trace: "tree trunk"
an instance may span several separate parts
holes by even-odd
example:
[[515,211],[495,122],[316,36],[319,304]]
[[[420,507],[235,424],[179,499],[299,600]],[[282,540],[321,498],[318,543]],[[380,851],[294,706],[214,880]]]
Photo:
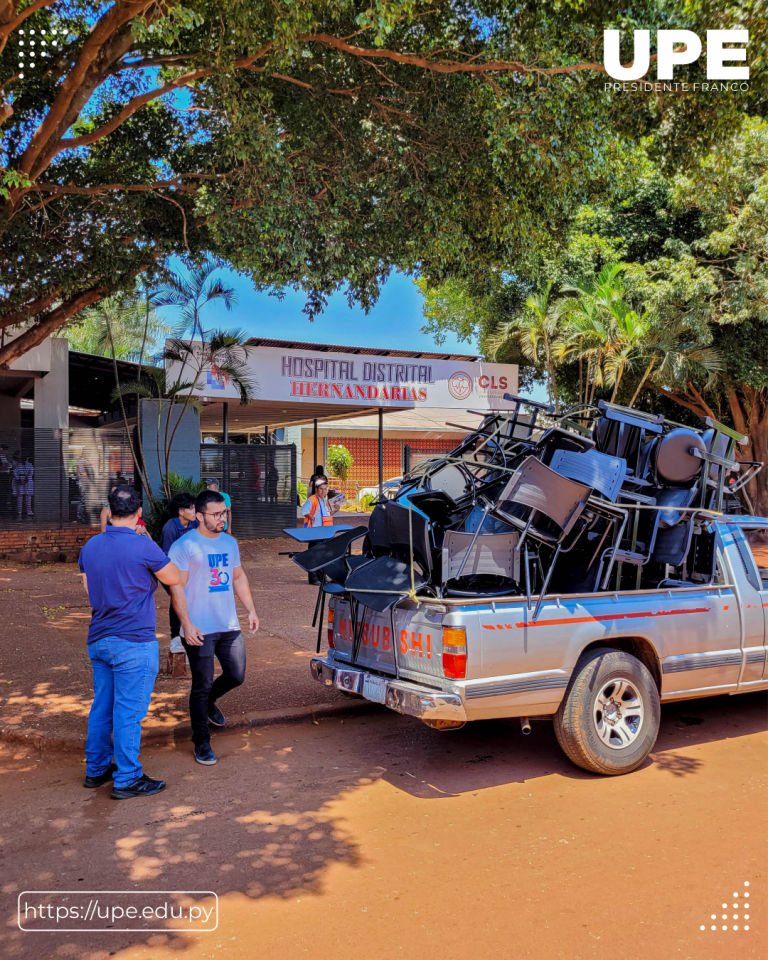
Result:
[[628,406],[632,408],[643,388],[654,366],[656,358],[654,356],[651,360]]
[[747,486],[745,491],[747,495],[743,500],[747,511],[761,517],[768,516],[768,391],[755,389],[743,384],[739,390],[731,389],[728,395],[728,400],[735,428],[747,436],[747,444],[737,447],[737,457],[741,460],[761,461],[766,465]]

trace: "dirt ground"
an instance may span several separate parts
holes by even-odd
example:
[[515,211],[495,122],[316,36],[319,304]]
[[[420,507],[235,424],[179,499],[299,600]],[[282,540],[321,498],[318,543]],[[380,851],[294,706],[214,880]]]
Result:
[[[195,765],[186,747],[168,745],[145,756],[148,772],[168,779],[168,790],[152,800],[112,801],[106,788],[83,790],[80,760],[42,755],[11,743],[0,746],[0,955],[8,960],[137,958],[141,960],[295,960],[308,957],[325,960],[533,958],[537,960],[618,957],[764,960],[768,955],[766,876],[768,848],[766,695],[752,694],[664,706],[660,739],[645,767],[623,778],[601,778],[577,769],[559,751],[549,722],[535,722],[530,738],[512,721],[487,722],[442,734],[390,713],[220,734],[213,741],[221,762],[210,769]],[[21,890],[212,890],[219,896],[219,928],[209,933],[23,933],[16,926],[16,903]]]
[[[21,727],[43,732],[51,738],[69,738],[84,742],[87,718],[92,696],[91,668],[86,646],[90,609],[75,564],[18,565],[0,564],[0,720],[6,728]],[[308,660],[315,651],[316,631],[311,626],[317,588],[309,585],[297,566],[279,552],[297,548],[294,541],[283,539],[241,542],[241,553],[261,623],[260,631],[254,638],[247,634],[247,619],[242,619],[248,652],[247,682],[226,697],[227,716],[232,720],[252,712],[344,701],[343,695],[321,686],[309,676]],[[187,706],[189,679],[176,680],[159,675],[145,727],[147,731],[170,730],[188,721]],[[158,588],[156,597],[161,666],[165,660],[169,644],[167,594]]]

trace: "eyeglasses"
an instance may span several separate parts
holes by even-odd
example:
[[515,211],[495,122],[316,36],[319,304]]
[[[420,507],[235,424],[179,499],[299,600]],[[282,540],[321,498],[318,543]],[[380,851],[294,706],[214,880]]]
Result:
[[214,513],[210,512],[206,512],[204,515],[210,517],[215,520],[219,520],[225,517],[227,513],[227,509]]

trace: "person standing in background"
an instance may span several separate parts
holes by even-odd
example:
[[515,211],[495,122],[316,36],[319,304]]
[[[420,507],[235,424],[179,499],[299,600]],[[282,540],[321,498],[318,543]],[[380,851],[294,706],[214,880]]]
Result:
[[13,466],[12,459],[8,453],[8,446],[4,444],[0,444],[0,515],[12,514],[12,510],[10,502],[11,492],[11,483]]
[[[329,504],[327,498],[328,481],[324,476],[315,475],[312,479],[314,483],[314,492],[309,495],[302,507],[305,527],[333,526],[333,515],[339,510],[339,505]],[[316,573],[310,572],[308,576],[308,582],[313,585],[320,585],[320,579]],[[310,542],[306,547],[312,549],[314,544]]]
[[26,514],[28,518],[33,518],[32,501],[34,490],[34,468],[29,456],[17,453],[13,456],[15,461],[12,472],[12,493],[16,499],[17,519],[22,520],[22,507],[26,505]]
[[223,498],[227,509],[226,524],[224,528],[224,532],[231,532],[232,524],[232,518],[231,499],[228,494],[220,490],[218,480],[214,479],[207,480],[206,489],[220,494]]
[[[186,533],[198,527],[198,522],[195,516],[195,498],[188,491],[182,491],[173,496],[168,504],[170,518],[162,529],[160,545],[164,553],[168,555],[173,544]],[[183,652],[180,645],[181,623],[171,599],[169,606],[169,622],[171,642],[177,641],[179,645],[178,652]],[[170,598],[171,593],[170,588],[163,586]]]
[[[182,572],[180,584],[172,586],[171,597],[182,624],[184,646],[189,660],[192,676],[189,704],[195,760],[204,765],[216,764],[217,759],[210,745],[209,724],[222,728],[227,720],[216,702],[226,693],[243,683],[246,669],[246,649],[237,614],[235,596],[239,599],[247,611],[251,635],[257,632],[259,624],[246,575],[241,565],[239,549],[236,539],[223,532],[227,513],[223,496],[210,488],[196,497],[195,506],[198,528],[185,534],[170,549],[169,557]],[[214,657],[218,660],[223,672],[214,680]]]
[[81,549],[79,567],[92,609],[92,617],[88,635],[88,650],[93,670],[94,696],[88,719],[85,788],[95,788],[114,780],[112,798],[122,799],[150,796],[164,790],[166,783],[143,774],[139,760],[142,719],[146,716],[159,664],[154,595],[158,580],[169,586],[181,582],[180,571],[151,539],[134,535],[141,512],[141,500],[137,491],[126,485],[118,485],[109,494],[111,521],[105,532],[92,537]]

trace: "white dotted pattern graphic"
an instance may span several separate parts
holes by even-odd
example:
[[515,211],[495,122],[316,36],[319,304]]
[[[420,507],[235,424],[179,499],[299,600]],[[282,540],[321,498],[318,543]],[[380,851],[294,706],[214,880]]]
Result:
[[[741,904],[742,910],[748,910],[749,906],[748,899],[750,895],[748,891],[743,892],[744,902]],[[742,919],[747,922],[750,918],[749,913],[743,912]],[[732,903],[732,910],[738,910],[741,905],[737,902]],[[735,902],[740,896],[739,892],[735,891],[732,895]],[[738,913],[734,913],[731,918],[737,922],[740,918]],[[716,931],[718,928],[715,922],[710,927],[710,931]],[[713,921],[717,920],[717,915],[713,912],[709,917]],[[748,924],[744,924],[741,929],[748,932],[750,928]],[[735,924],[730,928],[734,931],[739,931],[739,925]],[[728,904],[722,902],[722,910],[728,910]],[[721,929],[726,932],[729,928],[727,924],[723,924]],[[728,914],[722,913],[722,920],[728,920]],[[749,881],[744,881],[743,885],[746,889],[750,885]],[[706,931],[706,925],[701,923],[700,930]]]
[[18,66],[20,71],[19,76],[23,79],[25,67],[31,69],[35,67],[38,60],[42,60],[57,51],[61,49],[61,44],[67,40],[67,30],[51,28],[46,32],[42,31],[37,33],[34,29],[18,31],[19,40]]

